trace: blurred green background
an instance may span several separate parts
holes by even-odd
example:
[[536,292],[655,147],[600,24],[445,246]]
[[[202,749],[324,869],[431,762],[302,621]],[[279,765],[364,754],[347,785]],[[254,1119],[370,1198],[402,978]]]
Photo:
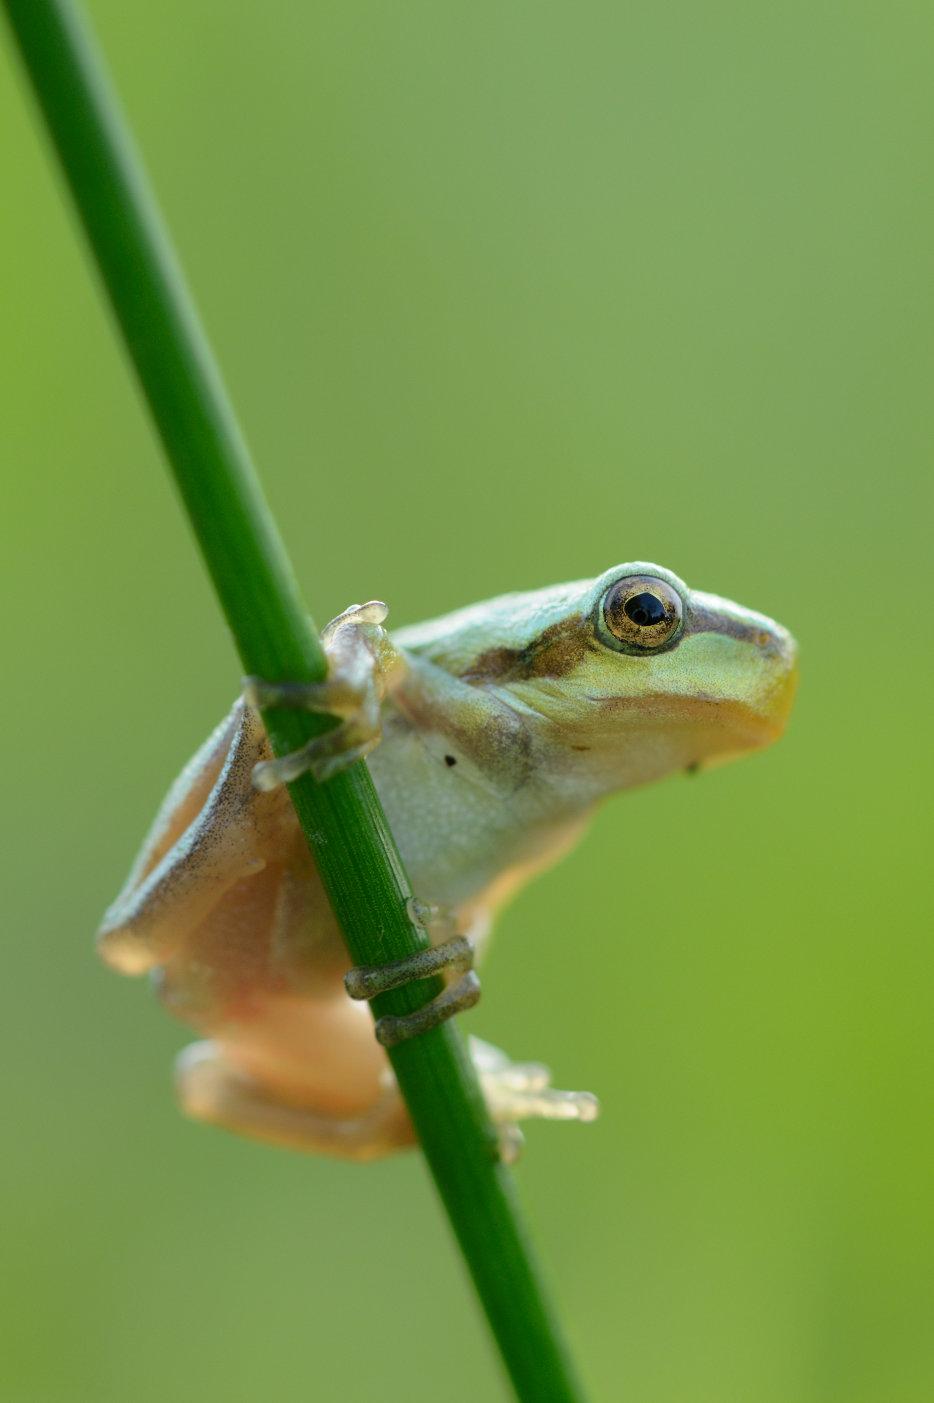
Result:
[[[387,597],[396,623],[643,557],[782,619],[802,642],[803,683],[789,736],[763,757],[612,801],[579,851],[525,893],[505,917],[470,1028],[603,1098],[596,1127],[533,1126],[520,1174],[522,1194],[593,1398],[617,1403],[920,1403],[934,1397],[930,905],[931,532],[934,24],[928,4],[319,4],[93,0],[94,19],[318,621],[359,597]],[[414,1154],[363,1168],[267,1149],[182,1121],[171,1101],[170,1058],[186,1039],[140,983],[124,982],[95,962],[91,937],[170,778],[230,702],[239,670],[7,46],[0,69],[4,217],[0,228],[5,724],[3,1041],[5,1145],[0,1394],[11,1403],[147,1403],[151,1400],[498,1400],[507,1393],[421,1162]],[[634,833],[661,824],[677,836],[681,869],[654,882],[627,866]]]

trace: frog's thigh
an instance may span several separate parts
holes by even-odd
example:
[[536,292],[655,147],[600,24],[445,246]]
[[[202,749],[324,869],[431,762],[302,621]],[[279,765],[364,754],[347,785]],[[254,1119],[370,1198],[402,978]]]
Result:
[[125,973],[137,974],[165,962],[235,881],[262,869],[266,860],[260,837],[267,831],[275,831],[276,810],[283,802],[282,796],[257,796],[251,785],[252,766],[269,754],[268,743],[258,714],[239,701],[174,783],[118,897],[107,911],[98,934],[98,947],[105,961]]
[[180,1054],[176,1066],[177,1089],[183,1110],[190,1116],[272,1144],[315,1153],[326,1153],[363,1162],[414,1144],[415,1137],[406,1108],[394,1084],[388,1084],[370,1109],[348,1118],[327,1114],[281,1101],[259,1083],[231,1066],[216,1043],[208,1041],[191,1045]]

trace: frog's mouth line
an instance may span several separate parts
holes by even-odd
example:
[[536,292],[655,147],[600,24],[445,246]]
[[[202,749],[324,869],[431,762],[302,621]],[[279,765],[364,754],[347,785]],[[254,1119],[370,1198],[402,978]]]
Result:
[[673,726],[700,727],[714,734],[726,733],[735,740],[737,749],[760,748],[778,739],[785,730],[796,686],[796,674],[790,673],[780,680],[760,708],[744,702],[702,693],[680,696],[664,693],[647,693],[637,697],[589,697],[602,711],[613,714],[636,713],[645,729],[668,728]]

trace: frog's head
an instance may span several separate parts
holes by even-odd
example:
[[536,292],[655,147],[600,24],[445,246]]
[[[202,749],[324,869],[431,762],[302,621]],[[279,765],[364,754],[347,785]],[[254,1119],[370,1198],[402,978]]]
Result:
[[616,566],[595,580],[561,587],[532,596],[512,596],[522,620],[513,612],[511,646],[487,652],[487,680],[510,694],[516,703],[547,721],[542,739],[552,752],[554,769],[603,791],[645,782],[677,770],[692,770],[766,746],[782,734],[789,714],[797,680],[796,646],[790,634],[775,621],[715,595],[690,590],[676,575],[660,566],[640,562]]

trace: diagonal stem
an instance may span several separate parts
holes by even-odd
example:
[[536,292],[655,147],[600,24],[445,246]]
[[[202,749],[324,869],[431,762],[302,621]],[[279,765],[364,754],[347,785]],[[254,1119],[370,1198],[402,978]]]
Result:
[[[274,681],[316,682],[326,674],[320,642],[301,602],[287,555],[261,492],[251,460],[131,139],[76,5],[66,0],[3,0],[6,12],[108,295],[246,672]],[[518,1396],[527,1403],[580,1403],[579,1389],[544,1293],[514,1197],[511,1176],[500,1162],[475,1075],[457,1030],[450,1023],[395,1047],[389,1055],[430,1166]],[[426,937],[407,917],[408,882],[364,763],[320,787],[306,775],[289,789],[355,963],[375,965],[406,958],[425,948]],[[332,722],[310,713],[270,709],[263,716],[277,755],[296,749]],[[407,1015],[439,989],[437,979],[380,995],[373,1003],[376,1014]]]

